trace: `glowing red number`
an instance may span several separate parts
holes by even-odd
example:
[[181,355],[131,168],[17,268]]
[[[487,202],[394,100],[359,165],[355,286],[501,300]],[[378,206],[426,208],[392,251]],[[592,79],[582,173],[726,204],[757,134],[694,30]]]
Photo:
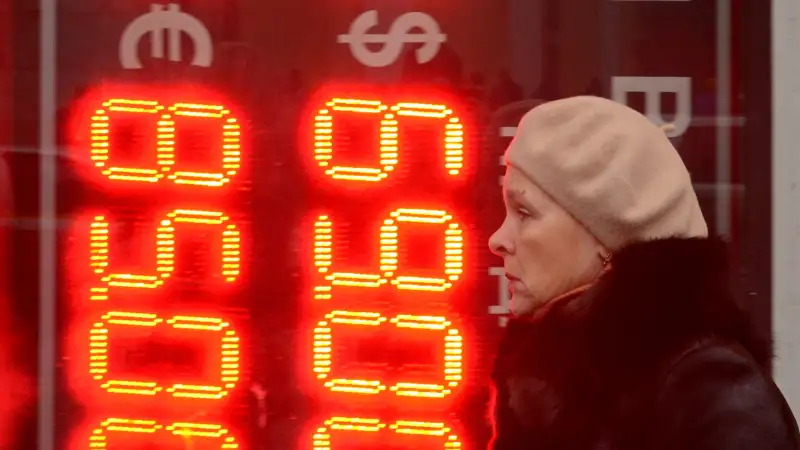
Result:
[[110,248],[109,247],[109,225],[103,216],[96,216],[91,226],[90,235],[90,264],[96,274],[100,275],[105,285],[92,288],[90,300],[101,301],[108,300],[108,287],[154,289],[162,286],[174,271],[175,253],[175,224],[197,224],[222,226],[222,254],[221,275],[227,283],[235,281],[240,272],[240,236],[236,226],[221,212],[186,210],[178,209],[168,214],[166,218],[160,221],[157,231],[156,243],[157,253],[154,271],[150,274],[108,273]]
[[232,450],[240,448],[237,441],[223,425],[195,423],[177,422],[167,426],[162,425],[153,420],[141,419],[109,418],[102,422],[100,426],[94,430],[90,439],[90,449],[116,449],[120,447],[113,445],[114,436],[123,435],[119,439],[123,441],[129,441],[138,434],[144,443],[152,445],[157,436],[161,435],[181,439],[187,443],[186,448],[195,448],[194,439],[204,440],[211,439],[218,442],[219,446],[212,447],[222,450]]
[[[159,397],[219,400],[227,396],[237,385],[240,375],[240,347],[238,333],[222,318],[179,315],[164,318],[152,313],[111,311],[104,314],[89,330],[89,374],[107,393]],[[241,168],[241,132],[239,122],[226,107],[219,105],[181,102],[165,107],[159,101],[115,98],[106,101],[92,114],[90,128],[90,159],[108,180],[153,183],[169,180],[178,185],[218,187],[228,184]],[[145,294],[162,287],[175,272],[176,250],[176,227],[180,224],[210,225],[220,228],[222,253],[219,273],[226,284],[235,281],[240,273],[240,232],[223,212],[176,209],[155,223],[155,261],[145,261],[153,266],[129,273],[114,267],[115,261],[110,244],[111,226],[104,215],[95,216],[90,227],[90,267],[102,283],[91,288],[90,301],[108,301],[110,288],[139,289]],[[208,336],[220,343],[220,356],[205,355],[214,360],[208,383],[202,376],[199,380],[151,379],[149,375],[122,375],[121,364],[110,350],[111,340],[119,342],[130,332],[139,340],[139,332],[173,334],[180,339]],[[88,443],[90,448],[119,448],[136,435],[142,436],[143,444],[152,445],[152,436],[163,435],[170,439],[183,438],[192,449],[197,444],[209,449],[238,449],[237,441],[223,425],[176,422],[168,426],[147,419],[108,418],[93,432]],[[212,149],[220,153],[219,165],[210,170],[189,168],[190,161],[177,162],[187,140],[181,132],[189,129],[212,130]],[[156,158],[149,164],[143,162],[143,167],[123,167],[124,152],[117,140],[126,120],[144,137],[134,153]]]
[[313,450],[333,450],[333,434],[370,433],[374,435],[388,431],[396,435],[405,436],[414,436],[439,438],[442,443],[442,449],[449,450],[461,449],[462,445],[457,435],[452,432],[451,428],[442,422],[430,422],[399,420],[388,426],[378,419],[366,418],[334,417],[325,421],[324,425],[316,429],[313,435]]
[[[96,167],[103,169],[102,173],[111,179],[145,182],[155,182],[164,176],[158,167],[144,168],[123,168],[110,165],[109,157],[111,152],[111,117],[118,115],[147,115],[153,122],[153,128],[162,129],[161,121],[169,122],[164,118],[163,107],[154,101],[143,101],[116,99],[111,99],[103,104],[104,109],[97,110],[92,118],[91,129],[91,158],[94,162]],[[172,147],[164,144],[159,140],[154,143],[158,162],[161,166],[172,161],[174,157]]]
[[123,380],[109,379],[108,375],[111,363],[108,356],[111,331],[114,327],[141,327],[152,328],[164,325],[165,321],[155,314],[120,312],[109,312],[102,317],[102,321],[95,323],[90,332],[90,372],[95,380],[103,382],[102,387],[110,393],[142,395],[153,396],[164,390],[176,397],[203,399],[219,399],[225,397],[235,386],[239,378],[239,339],[235,331],[230,329],[230,325],[221,319],[216,318],[176,316],[166,320],[166,325],[175,329],[219,333],[221,342],[220,370],[220,385],[197,385],[185,383],[176,383],[165,389],[155,381],[147,380]]
[[[325,173],[335,179],[376,182],[386,179],[399,160],[399,149],[400,141],[398,120],[403,117],[421,117],[445,121],[443,144],[445,167],[449,175],[458,175],[463,167],[463,126],[458,117],[453,116],[453,111],[445,105],[416,103],[399,103],[390,107],[377,100],[349,99],[336,98],[326,103],[325,108],[319,110],[315,117],[314,144],[315,159],[320,167],[325,169]],[[353,167],[332,165],[335,151],[334,136],[334,113],[369,114],[380,117],[379,138],[379,164],[374,167]]]
[[[462,336],[445,316],[400,314],[388,319],[378,312],[357,312],[344,305],[327,314],[314,328],[313,372],[329,391],[352,394],[377,395],[390,392],[399,397],[442,398],[449,396],[462,380],[463,347]],[[314,300],[333,301],[335,287],[378,288],[391,285],[400,291],[442,293],[452,288],[463,274],[464,245],[461,225],[446,210],[399,208],[380,224],[378,266],[365,270],[343,268],[334,263],[334,233],[337,226],[329,215],[317,215],[314,230],[314,266],[325,282],[315,285]],[[412,117],[435,120],[444,130],[442,141],[445,172],[451,177],[459,176],[464,166],[464,125],[448,106],[439,104],[400,102],[391,107],[378,100],[334,98],[316,113],[314,127],[314,156],[317,164],[332,179],[376,183],[388,178],[401,159],[401,120]],[[444,339],[443,364],[436,379],[412,379],[413,375],[405,374],[403,381],[372,379],[378,376],[364,375],[357,379],[341,372],[334,355],[336,328],[341,326],[377,329],[385,323],[400,328],[439,333]],[[440,436],[443,449],[459,449],[462,445],[446,424],[421,421],[399,421],[389,426],[377,419],[333,417],[314,433],[314,450],[332,450],[331,434],[335,431],[356,431],[350,437],[389,430],[398,435]],[[377,118],[378,161],[372,166],[345,166],[340,155],[337,160],[336,119],[346,114]],[[408,267],[401,259],[401,234],[413,232],[416,225],[439,227],[444,237],[443,265],[433,271]],[[371,444],[377,448],[385,446],[383,440]]]
[[[444,337],[444,352],[443,379],[441,383],[398,382],[388,389],[399,396],[414,397],[441,398],[449,395],[462,379],[462,338],[457,329],[451,327],[451,323],[445,317],[429,316],[399,315],[389,320],[394,327],[443,332]],[[318,379],[327,380],[324,385],[334,392],[343,392],[372,395],[386,391],[386,387],[380,380],[371,380],[336,378],[331,376],[333,337],[333,325],[340,325],[371,327],[379,327],[388,320],[379,313],[363,312],[335,311],[326,315],[326,320],[319,322],[315,328],[314,339],[314,371]]]
[[[329,299],[332,286],[348,286],[376,288],[388,283],[402,290],[437,291],[444,291],[452,287],[454,282],[458,280],[463,271],[463,238],[460,225],[453,221],[453,217],[445,211],[418,209],[398,209],[390,214],[390,217],[383,222],[380,233],[380,271],[376,273],[359,273],[339,271],[331,271],[333,252],[333,224],[328,216],[320,216],[315,223],[315,264],[319,273],[324,274],[326,280],[330,282],[330,286],[317,286],[315,299]],[[401,274],[398,260],[399,248],[399,232],[402,225],[415,223],[442,227],[444,235],[445,259],[441,277],[416,276],[406,272]]]
[[[178,184],[219,187],[228,183],[240,167],[241,158],[240,145],[240,126],[236,120],[224,106],[187,103],[177,103],[167,109],[156,101],[120,99],[111,99],[103,103],[103,108],[96,111],[92,118],[91,129],[91,159],[104,175],[113,180],[144,182],[156,183],[166,176]],[[220,172],[198,172],[175,170],[175,151],[177,139],[176,130],[180,121],[192,119],[213,120],[219,124],[221,131],[221,149],[222,159]],[[111,135],[113,131],[113,118],[119,116],[139,116],[150,120],[153,133],[153,141],[147,145],[154,146],[156,157],[156,167],[137,168],[116,166],[110,160],[113,152]]]

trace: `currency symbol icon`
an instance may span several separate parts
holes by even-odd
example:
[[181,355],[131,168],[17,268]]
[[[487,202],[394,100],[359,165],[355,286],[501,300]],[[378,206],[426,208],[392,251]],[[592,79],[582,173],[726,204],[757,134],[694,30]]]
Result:
[[119,46],[119,56],[122,67],[126,69],[140,69],[142,65],[137,55],[138,45],[143,36],[150,33],[151,37],[151,57],[159,59],[164,57],[164,30],[168,31],[169,60],[175,62],[181,61],[181,32],[187,33],[194,43],[195,52],[192,64],[196,66],[208,67],[211,65],[213,50],[211,37],[208,30],[201,21],[187,13],[181,12],[179,4],[169,4],[166,11],[159,5],[153,4],[150,12],[139,17],[129,24],[124,31]]
[[[405,44],[419,43],[424,44],[414,52],[418,63],[426,63],[432,60],[438,52],[442,43],[446,42],[446,35],[442,34],[438,24],[430,15],[420,12],[410,12],[402,15],[393,22],[388,34],[371,34],[367,31],[378,24],[378,13],[375,9],[363,13],[351,23],[348,34],[338,35],[337,42],[349,44],[352,55],[362,64],[369,67],[384,67],[393,63],[398,59]],[[366,44],[383,44],[381,50],[373,51]],[[414,28],[422,30],[422,33],[410,33]]]

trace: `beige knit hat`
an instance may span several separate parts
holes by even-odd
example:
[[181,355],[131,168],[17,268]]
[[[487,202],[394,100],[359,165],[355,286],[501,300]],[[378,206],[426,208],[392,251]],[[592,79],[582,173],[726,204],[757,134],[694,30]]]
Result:
[[708,237],[708,229],[702,214],[686,167],[663,131],[638,112],[626,106],[603,98],[583,96],[550,102],[534,108],[522,118],[515,137],[506,152],[506,163],[520,170],[586,227],[612,253],[631,243],[670,237]]

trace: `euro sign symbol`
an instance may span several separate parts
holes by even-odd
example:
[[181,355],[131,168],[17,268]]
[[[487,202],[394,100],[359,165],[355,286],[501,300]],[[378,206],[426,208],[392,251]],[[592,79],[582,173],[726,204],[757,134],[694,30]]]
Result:
[[[368,30],[378,24],[378,13],[375,9],[363,13],[352,22],[348,34],[338,35],[337,43],[348,43],[353,56],[360,62],[366,66],[373,67],[384,67],[393,63],[398,59],[405,44],[416,43],[424,44],[414,52],[418,63],[426,63],[432,60],[438,52],[442,43],[446,42],[446,35],[442,34],[438,24],[430,15],[420,12],[410,12],[402,15],[393,22],[388,34],[369,34]],[[383,44],[381,49],[373,52],[366,44]],[[422,29],[422,33],[409,33],[414,28]]]
[[126,69],[141,69],[142,65],[138,57],[138,45],[143,36],[150,33],[151,37],[151,56],[157,59],[164,58],[164,30],[168,31],[169,60],[175,62],[181,61],[181,32],[187,33],[193,41],[195,53],[191,64],[196,66],[209,67],[212,61],[213,51],[211,36],[207,28],[196,18],[180,11],[180,6],[176,4],[169,4],[166,11],[159,5],[153,4],[150,12],[139,17],[128,25],[124,31],[119,46],[119,56],[122,67]]

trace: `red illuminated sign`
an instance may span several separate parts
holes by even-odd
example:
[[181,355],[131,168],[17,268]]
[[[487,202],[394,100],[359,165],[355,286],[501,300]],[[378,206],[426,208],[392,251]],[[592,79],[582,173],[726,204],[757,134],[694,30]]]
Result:
[[[137,228],[123,232],[129,216],[114,209],[115,189],[109,189],[101,205],[85,223],[89,279],[84,283],[88,294],[80,300],[83,364],[73,375],[80,390],[94,389],[86,400],[90,417],[98,418],[76,448],[127,448],[155,439],[169,446],[188,439],[205,449],[235,449],[241,446],[221,412],[225,401],[241,388],[245,358],[236,321],[220,312],[222,296],[214,295],[212,307],[186,309],[176,301],[176,279],[183,263],[181,239],[201,233],[205,245],[220,250],[207,261],[213,276],[203,280],[205,290],[219,295],[221,286],[237,282],[243,269],[241,229],[219,203],[242,166],[241,123],[222,103],[163,102],[156,98],[104,98],[83,129],[96,177],[108,186],[160,186],[167,190],[182,184],[190,202],[171,195],[158,196],[158,206],[149,207],[147,197],[162,191],[135,193]],[[328,414],[314,430],[307,449],[328,450],[377,439],[376,445],[389,434],[413,447],[456,449],[463,446],[451,423],[430,417],[430,411],[444,411],[464,382],[464,335],[447,305],[465,273],[464,227],[453,204],[409,196],[390,209],[379,196],[373,232],[359,237],[373,249],[371,267],[348,262],[341,231],[349,229],[353,210],[343,211],[344,202],[314,206],[309,237],[313,253],[307,273],[313,277],[309,341],[310,379],[323,406],[337,395],[357,401],[351,405],[364,412]],[[370,98],[332,98],[314,110],[311,126],[310,169],[321,172],[330,187],[346,185],[356,188],[398,183],[419,157],[405,126],[410,125],[436,135],[431,168],[446,189],[465,175],[465,125],[447,102],[429,103],[416,101],[386,102]],[[416,370],[386,370],[375,364],[370,371],[360,371],[358,362],[343,365],[342,341],[369,341],[376,333],[398,342],[422,344],[433,356],[432,362],[415,364]],[[204,367],[197,373],[173,371],[163,364],[161,370],[144,374],[130,368],[115,347],[131,348],[170,341],[201,342]],[[351,163],[340,137],[353,117],[367,122],[376,149],[357,147],[363,162]],[[215,169],[197,168],[197,160],[187,159],[185,130],[200,128],[209,137],[204,143],[215,157]],[[406,256],[419,253],[413,241],[423,234],[437,243],[426,249],[432,262],[422,266]],[[362,401],[371,398],[397,402],[391,419]],[[192,405],[201,405],[209,420],[198,421],[185,418]],[[355,293],[383,296],[380,304]],[[406,302],[421,297],[430,303]],[[308,359],[301,370],[309,374]],[[375,163],[365,162],[374,154]],[[136,147],[131,158],[131,141]]]
[[[405,290],[445,291],[450,288],[463,272],[463,264],[462,260],[463,244],[461,226],[453,221],[453,217],[444,211],[417,209],[399,209],[390,213],[390,217],[383,221],[379,234],[380,262],[379,270],[373,273],[355,273],[342,271],[330,272],[334,249],[332,238],[334,224],[328,216],[320,216],[315,223],[315,239],[314,258],[317,269],[331,285],[377,288],[387,283]],[[400,226],[404,224],[419,224],[443,228],[445,254],[441,276],[436,277],[414,276],[413,273],[403,275],[396,273],[400,270],[398,259]],[[327,299],[325,292],[331,288],[320,285],[316,299]]]
[[[240,127],[235,117],[223,106],[188,103],[178,103],[166,108],[154,100],[111,99],[103,103],[103,108],[96,110],[91,122],[91,159],[104,175],[113,180],[144,182],[157,182],[166,177],[178,184],[218,187],[228,183],[239,168],[241,159],[240,136]],[[175,149],[178,144],[176,133],[182,122],[193,119],[201,119],[208,122],[207,126],[219,127],[220,139],[221,170],[217,172],[196,172],[176,169]],[[152,139],[142,151],[154,151],[156,162],[150,167],[119,167],[113,163],[114,146],[111,137],[114,130],[115,120],[125,116],[143,116],[143,125],[149,128]]]
[[[78,306],[82,312],[84,349],[78,359],[84,366],[75,368],[73,379],[87,399],[88,416],[102,418],[90,426],[92,431],[81,436],[74,448],[109,448],[114,450],[152,444],[154,439],[169,446],[191,441],[196,448],[237,449],[239,445],[220,414],[223,400],[239,385],[242,358],[239,332],[231,319],[215,314],[198,314],[196,309],[173,304],[176,294],[170,282],[180,269],[181,237],[208,233],[215,242],[205,242],[210,247],[219,248],[219,260],[210,262],[223,284],[236,282],[241,272],[241,232],[228,214],[212,209],[181,208],[179,199],[164,213],[154,212],[151,223],[152,241],[142,235],[142,255],[151,254],[155,258],[125,263],[130,257],[116,247],[124,244],[126,236],[119,234],[124,226],[112,211],[115,205],[111,188],[107,212],[99,211],[83,226],[88,226],[88,267],[93,278],[88,283],[88,294]],[[165,183],[187,186],[195,197],[203,198],[204,189],[222,187],[230,183],[241,167],[241,132],[238,120],[226,107],[218,104],[179,102],[164,107],[157,99],[112,98],[101,102],[102,107],[93,109],[86,133],[92,164],[112,188],[122,183]],[[204,365],[196,375],[165,370],[143,375],[114,349],[135,350],[136,342],[160,343],[169,341],[202,343],[200,359]],[[205,142],[217,156],[218,166],[212,169],[199,169],[181,161],[184,127],[207,130],[216,137]],[[192,408],[179,401],[198,402],[209,420],[187,420],[181,409]],[[130,146],[125,137],[135,143],[133,162],[120,162],[121,147]],[[134,201],[148,214],[148,193]],[[83,374],[87,370],[92,384],[86,384]],[[218,194],[202,203],[220,201]],[[169,202],[173,197],[166,194],[161,201]],[[132,129],[139,139],[130,138]]]
[[[321,394],[323,401],[334,398],[325,395],[354,396],[346,404],[357,405],[369,398],[392,398],[400,402],[396,409],[402,411],[412,405],[404,400],[419,402],[408,411],[417,410],[432,402],[439,402],[455,393],[463,379],[463,335],[445,312],[432,307],[407,304],[398,296],[431,296],[431,303],[446,303],[464,272],[464,228],[450,207],[432,207],[416,199],[392,196],[391,201],[403,201],[402,205],[379,218],[372,234],[362,233],[355,239],[367,239],[375,266],[355,268],[338,254],[340,247],[354,237],[341,238],[338,229],[350,227],[331,205],[321,205],[326,212],[314,216],[313,225],[313,311],[320,316],[313,325],[313,377],[326,394]],[[405,164],[405,172],[409,174],[414,149],[407,145],[402,125],[411,121],[438,134],[440,152],[437,156],[443,182],[450,183],[463,176],[465,159],[464,123],[447,104],[413,101],[386,103],[379,98],[332,98],[315,112],[313,123],[314,164],[325,172],[324,183],[333,187],[350,186],[355,187],[386,183]],[[387,421],[369,416],[370,403],[363,403],[364,413],[358,416],[338,415],[324,421],[313,433],[313,450],[343,449],[360,443],[370,449],[385,446],[388,437],[400,448],[462,449],[460,439],[447,423],[427,419]],[[412,339],[432,350],[439,362],[432,363],[433,370],[410,372],[403,370],[380,369],[380,363],[361,370],[357,363],[340,364],[342,335],[367,342],[380,333],[399,339]],[[338,137],[339,121],[353,118],[371,121],[374,149],[358,147],[361,153],[376,155],[374,164],[347,164],[337,156],[341,142],[348,146],[350,139]],[[441,256],[434,267],[419,268],[402,256],[420,251],[409,245],[410,239],[419,234],[439,236],[437,247],[423,250]],[[406,444],[397,443],[398,436],[423,438]],[[364,293],[380,296],[384,300],[373,305]]]
[[[442,141],[444,167],[449,175],[457,176],[463,167],[463,124],[446,105],[405,102],[398,103],[390,107],[377,100],[335,98],[326,103],[326,107],[319,110],[315,118],[314,141],[315,158],[326,174],[335,179],[376,182],[386,179],[398,163],[401,157],[402,140],[398,128],[399,121],[406,117],[426,118],[443,122],[444,135]],[[379,161],[377,167],[353,167],[333,165],[333,158],[336,150],[332,136],[335,131],[335,115],[347,113],[372,115],[380,119],[378,130],[380,140],[379,151]]]
[[217,226],[221,228],[222,251],[220,269],[221,274],[226,282],[233,282],[240,273],[240,238],[238,229],[223,213],[211,211],[183,210],[179,209],[169,213],[158,222],[155,244],[156,250],[156,260],[151,272],[143,274],[121,273],[108,273],[111,254],[109,243],[109,225],[104,216],[96,216],[91,224],[90,237],[90,265],[105,286],[93,287],[90,300],[97,301],[108,300],[108,287],[143,289],[154,289],[162,286],[175,270],[175,258],[176,224],[199,224]]
[[314,330],[314,371],[318,379],[326,381],[325,386],[335,392],[344,392],[360,394],[379,394],[387,390],[387,386],[380,380],[343,379],[331,376],[332,355],[331,350],[334,344],[333,326],[377,327],[387,323],[395,327],[423,331],[439,331],[443,337],[444,357],[441,383],[397,382],[388,389],[397,396],[441,398],[451,394],[451,389],[457,387],[462,377],[462,338],[460,334],[445,317],[401,315],[388,319],[379,313],[340,311],[334,311],[326,315],[325,320],[318,323]]
[[[230,324],[218,318],[179,316],[175,316],[165,320],[157,315],[144,313],[109,312],[102,317],[101,321],[95,323],[90,333],[90,351],[91,355],[90,370],[94,379],[102,383],[102,388],[111,393],[154,396],[162,392],[178,397],[201,399],[219,399],[224,397],[235,387],[239,377],[239,340],[235,331],[230,328]],[[196,385],[189,383],[175,383],[165,388],[156,380],[114,380],[108,374],[111,363],[108,356],[108,348],[114,333],[110,330],[119,327],[141,327],[148,333],[153,333],[153,328],[165,326],[184,332],[211,332],[219,335],[220,347],[219,367],[220,371],[219,383],[215,385]]]
[[183,422],[177,422],[165,425],[152,420],[109,418],[102,423],[92,434],[88,448],[96,449],[116,449],[121,447],[120,443],[124,443],[125,447],[133,447],[151,444],[156,436],[159,441],[162,436],[167,438],[165,442],[174,447],[188,442],[199,441],[194,445],[200,448],[227,450],[239,449],[239,445],[234,437],[230,436],[228,430],[219,425],[214,425]]
[[313,450],[331,450],[335,448],[347,448],[347,444],[370,443],[375,448],[380,448],[389,439],[394,441],[401,440],[406,444],[403,448],[424,448],[452,450],[457,449],[462,449],[462,445],[458,438],[447,424],[442,422],[425,422],[406,420],[399,420],[389,424],[378,419],[373,418],[343,417],[333,417],[325,421],[324,425],[318,428],[314,434]]

